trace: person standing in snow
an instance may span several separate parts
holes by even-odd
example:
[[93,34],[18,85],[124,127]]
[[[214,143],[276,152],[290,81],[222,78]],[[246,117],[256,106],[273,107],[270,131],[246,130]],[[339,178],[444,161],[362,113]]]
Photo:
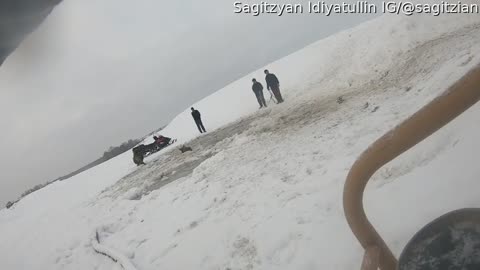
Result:
[[201,133],[207,132],[206,131],[206,130],[201,119],[201,115],[200,112],[192,107],[191,110],[192,111],[191,114],[200,132]]
[[257,82],[255,78],[251,80],[253,81],[252,89],[256,96],[258,102],[260,106],[260,108],[267,107],[265,99],[263,93],[263,87],[261,83]]
[[278,103],[282,103],[284,101],[281,94],[279,85],[279,81],[277,77],[273,74],[268,72],[270,71],[266,70],[263,72],[266,74],[265,81],[266,79],[267,89],[271,91],[272,91],[274,96]]

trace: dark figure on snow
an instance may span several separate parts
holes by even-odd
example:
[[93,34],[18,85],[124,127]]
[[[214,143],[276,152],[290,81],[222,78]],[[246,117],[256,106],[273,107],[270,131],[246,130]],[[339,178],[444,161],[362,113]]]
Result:
[[280,89],[279,82],[278,78],[267,70],[263,71],[266,75],[265,79],[267,84],[267,89],[273,92],[273,94],[278,103],[282,103],[284,101],[281,94]]
[[200,112],[192,107],[191,109],[192,113],[191,112],[193,119],[194,119],[197,126],[201,134],[202,133],[207,132],[203,124],[201,119],[201,115]]
[[143,162],[145,151],[145,145],[142,144],[138,146],[133,148],[132,150],[133,152],[133,159],[134,163],[138,166],[141,165],[145,165],[144,160]]
[[260,108],[267,107],[265,99],[263,93],[263,88],[262,84],[256,81],[256,79],[252,79],[253,84],[252,87],[253,92],[254,92],[258,102],[260,106]]
[[154,135],[154,140],[156,144],[159,148],[162,148],[168,145],[172,139],[168,137],[165,137],[161,135],[157,136],[159,137],[155,136]]

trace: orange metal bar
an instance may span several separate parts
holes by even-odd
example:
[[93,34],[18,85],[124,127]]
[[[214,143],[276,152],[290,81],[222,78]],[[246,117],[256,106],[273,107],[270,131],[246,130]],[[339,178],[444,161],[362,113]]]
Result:
[[351,229],[363,247],[367,250],[374,248],[379,248],[379,267],[383,270],[395,270],[397,266],[397,260],[384,241],[369,221],[365,213],[363,205],[363,194],[370,177],[381,167],[426,138],[455,118],[480,100],[480,64],[454,84],[443,94],[432,101],[405,121],[372,144],[356,161],[348,174],[344,188],[343,201],[345,214]]
[[361,270],[377,270],[379,266],[380,253],[380,249],[376,246],[373,246],[366,249],[362,263]]

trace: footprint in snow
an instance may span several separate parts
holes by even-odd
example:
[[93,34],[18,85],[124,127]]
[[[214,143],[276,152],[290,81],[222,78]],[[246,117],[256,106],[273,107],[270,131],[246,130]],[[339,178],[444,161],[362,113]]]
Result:
[[231,252],[231,258],[229,262],[229,266],[225,269],[245,269],[250,270],[255,268],[255,265],[259,265],[260,261],[258,257],[258,252],[254,242],[249,239],[245,237],[239,236],[235,241],[232,246],[233,250]]
[[474,57],[471,55],[469,55],[466,59],[461,62],[459,66],[465,66],[470,63],[473,59]]

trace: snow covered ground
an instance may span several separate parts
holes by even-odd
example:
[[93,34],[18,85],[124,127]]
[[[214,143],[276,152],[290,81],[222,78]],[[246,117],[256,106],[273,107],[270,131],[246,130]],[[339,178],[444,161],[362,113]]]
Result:
[[[466,72],[480,63],[480,17],[476,15],[435,16],[384,16],[311,45],[266,67],[279,76],[286,102],[260,111],[250,88],[251,78],[263,79],[262,68],[193,105],[202,112],[208,133],[199,137],[188,109],[170,123],[161,134],[179,139],[178,146],[186,142],[194,151],[182,154],[174,146],[146,159],[148,165],[138,168],[133,166],[130,152],[65,181],[55,183],[26,197],[11,209],[0,211],[0,269],[122,269],[120,265],[95,252],[93,248],[117,255],[137,269],[340,269],[358,269],[363,251],[350,231],[343,215],[341,195],[345,178],[352,163],[369,144],[441,93]],[[369,216],[397,255],[413,234],[430,220],[450,210],[466,207],[480,207],[478,194],[480,170],[476,153],[480,152],[480,122],[480,105],[476,105],[441,131],[379,171],[369,185],[365,204]],[[337,103],[339,96],[346,101]],[[97,232],[101,247],[96,241]]]

